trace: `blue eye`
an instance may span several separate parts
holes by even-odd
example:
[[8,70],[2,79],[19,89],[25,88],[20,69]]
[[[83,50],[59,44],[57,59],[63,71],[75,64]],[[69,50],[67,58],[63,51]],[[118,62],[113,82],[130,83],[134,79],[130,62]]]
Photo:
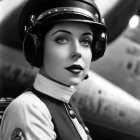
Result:
[[65,38],[63,37],[59,37],[54,40],[59,44],[65,44],[69,41]]

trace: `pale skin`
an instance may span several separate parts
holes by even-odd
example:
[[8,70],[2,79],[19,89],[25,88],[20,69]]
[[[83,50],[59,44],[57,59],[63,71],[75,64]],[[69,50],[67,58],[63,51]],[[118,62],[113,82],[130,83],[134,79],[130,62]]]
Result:
[[[65,23],[60,23],[55,25],[45,36],[44,49],[43,65],[40,69],[40,73],[47,77],[48,78],[59,83],[67,86],[76,85],[80,84],[81,82],[87,74],[88,73],[92,57],[91,46],[93,39],[93,33],[89,25],[85,23],[77,22],[63,22]],[[67,68],[74,65],[78,65],[78,66],[83,69],[73,68],[69,71]]]

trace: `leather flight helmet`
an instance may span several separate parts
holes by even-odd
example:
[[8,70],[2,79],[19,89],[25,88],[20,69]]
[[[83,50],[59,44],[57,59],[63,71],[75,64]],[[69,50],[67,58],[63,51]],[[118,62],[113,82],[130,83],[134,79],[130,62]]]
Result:
[[23,50],[26,60],[33,66],[39,67],[42,65],[43,61],[43,36],[49,29],[50,25],[52,25],[61,22],[73,21],[76,22],[84,22],[90,25],[93,30],[94,32],[95,30],[95,35],[92,46],[91,51],[92,49],[92,61],[94,61],[103,56],[106,48],[107,36],[106,34],[107,30],[104,21],[105,20],[101,17],[100,12],[97,6],[94,2],[94,0],[28,0],[28,1],[25,5],[20,16],[19,26],[19,30],[20,36],[23,41]]

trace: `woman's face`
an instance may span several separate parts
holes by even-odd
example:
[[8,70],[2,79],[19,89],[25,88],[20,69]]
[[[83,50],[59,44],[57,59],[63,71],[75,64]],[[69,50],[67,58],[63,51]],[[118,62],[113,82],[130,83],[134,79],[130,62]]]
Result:
[[90,49],[93,39],[93,34],[91,28],[87,24],[83,23],[69,22],[64,22],[66,23],[61,23],[57,24],[47,33],[45,37],[44,48],[44,52],[43,65],[41,68],[41,70],[46,77],[53,80],[65,85],[69,86],[74,85],[78,85],[84,78],[88,72],[90,64],[92,58],[91,47]]

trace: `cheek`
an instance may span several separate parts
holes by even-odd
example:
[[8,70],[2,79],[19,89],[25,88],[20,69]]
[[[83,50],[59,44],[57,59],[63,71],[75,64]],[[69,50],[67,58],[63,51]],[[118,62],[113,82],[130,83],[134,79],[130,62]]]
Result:
[[87,65],[90,65],[92,58],[92,54],[91,50],[90,50],[86,52],[85,55],[85,61]]
[[44,65],[47,66],[53,66],[54,64],[54,67],[57,60],[57,53],[51,49],[52,50],[48,49],[45,49],[44,54]]
[[87,73],[89,69],[91,63],[92,57],[92,52],[90,51],[86,53],[85,55],[84,62],[85,60],[86,70],[85,72]]
[[52,67],[56,67],[62,65],[63,62],[66,58],[67,53],[63,51],[65,50],[60,48],[61,47],[56,46],[55,47],[53,43],[50,47],[49,43],[48,46],[45,48],[44,53],[44,65],[51,66]]

